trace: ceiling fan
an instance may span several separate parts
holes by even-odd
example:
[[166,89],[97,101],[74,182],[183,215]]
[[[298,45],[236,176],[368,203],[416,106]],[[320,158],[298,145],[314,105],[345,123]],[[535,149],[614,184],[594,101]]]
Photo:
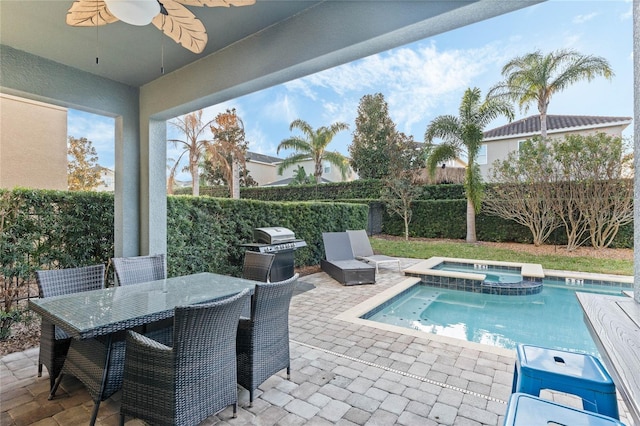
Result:
[[213,7],[246,6],[254,4],[256,0],[75,0],[67,13],[66,22],[69,26],[92,27],[109,24],[119,20],[134,25],[146,25],[151,23],[175,41],[194,53],[201,53],[204,49],[208,40],[205,27],[199,19],[185,6],[202,6]]

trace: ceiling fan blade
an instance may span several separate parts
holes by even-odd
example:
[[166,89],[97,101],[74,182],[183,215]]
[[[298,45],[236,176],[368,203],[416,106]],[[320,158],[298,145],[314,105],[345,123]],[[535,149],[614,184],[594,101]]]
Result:
[[175,0],[184,5],[191,6],[201,6],[214,7],[247,6],[255,4],[255,0]]
[[201,21],[196,18],[196,16],[182,5],[173,0],[163,0],[162,3],[169,15],[161,13],[156,16],[152,21],[153,25],[162,31],[168,36],[187,49],[195,53],[201,53],[206,46],[208,39],[205,28]]
[[118,19],[107,10],[105,2],[102,0],[75,0],[68,11],[66,17],[66,23],[71,26],[84,27],[99,26],[118,21]]

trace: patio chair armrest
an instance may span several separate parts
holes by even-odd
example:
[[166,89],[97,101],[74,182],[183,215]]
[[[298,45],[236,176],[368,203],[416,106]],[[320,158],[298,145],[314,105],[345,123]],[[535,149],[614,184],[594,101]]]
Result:
[[161,354],[167,352],[172,352],[172,348],[152,339],[134,331],[129,330],[127,333],[127,351],[131,346],[131,348],[136,347],[147,352],[151,357],[155,353]]

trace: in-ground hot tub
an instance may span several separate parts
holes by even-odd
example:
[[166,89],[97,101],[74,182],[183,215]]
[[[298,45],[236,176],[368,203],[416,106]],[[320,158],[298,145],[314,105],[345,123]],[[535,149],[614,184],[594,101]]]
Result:
[[405,275],[420,278],[423,283],[430,286],[480,293],[503,295],[528,295],[537,294],[542,291],[542,281],[545,275],[541,265],[535,264],[463,259],[454,258],[432,257],[404,270]]

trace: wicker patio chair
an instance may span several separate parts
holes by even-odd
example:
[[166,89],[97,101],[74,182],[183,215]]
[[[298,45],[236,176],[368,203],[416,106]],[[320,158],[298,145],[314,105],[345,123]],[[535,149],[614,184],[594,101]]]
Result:
[[[118,283],[121,286],[132,285],[144,282],[166,279],[167,275],[166,258],[165,254],[158,254],[154,255],[129,257],[111,258]],[[171,319],[145,325],[144,327],[134,330],[139,332],[152,339],[157,340],[164,344],[170,344],[172,340],[173,322]]]
[[252,405],[254,390],[268,378],[282,369],[287,368],[287,378],[290,378],[289,329],[288,324],[289,306],[293,291],[299,275],[295,273],[293,277],[283,281],[256,285],[255,290],[251,303],[251,314],[249,319],[241,318],[238,327],[238,332],[236,348],[237,353],[238,383],[249,391],[249,404]]
[[158,280],[167,278],[166,258],[165,254],[159,254],[155,255],[130,257],[111,258],[119,285],[130,285],[145,282]]
[[[104,288],[105,280],[105,266],[101,264],[83,267],[36,271],[36,277],[39,289],[39,295],[43,298]],[[60,328],[55,326],[47,320],[41,320],[41,330],[38,369],[38,377],[41,377],[43,364],[47,368],[50,378],[50,389],[53,389],[56,378],[62,369],[72,339]]]
[[197,425],[203,420],[233,404],[233,417],[237,415],[237,392],[235,342],[240,311],[249,294],[249,289],[236,295],[216,302],[176,308],[174,317],[175,337],[172,348],[132,331],[127,333],[123,388],[120,412],[120,425],[124,424],[125,416],[131,416],[155,425]]
[[245,252],[243,267],[243,278],[263,282],[268,282],[271,267],[275,258],[274,254],[249,251]]

